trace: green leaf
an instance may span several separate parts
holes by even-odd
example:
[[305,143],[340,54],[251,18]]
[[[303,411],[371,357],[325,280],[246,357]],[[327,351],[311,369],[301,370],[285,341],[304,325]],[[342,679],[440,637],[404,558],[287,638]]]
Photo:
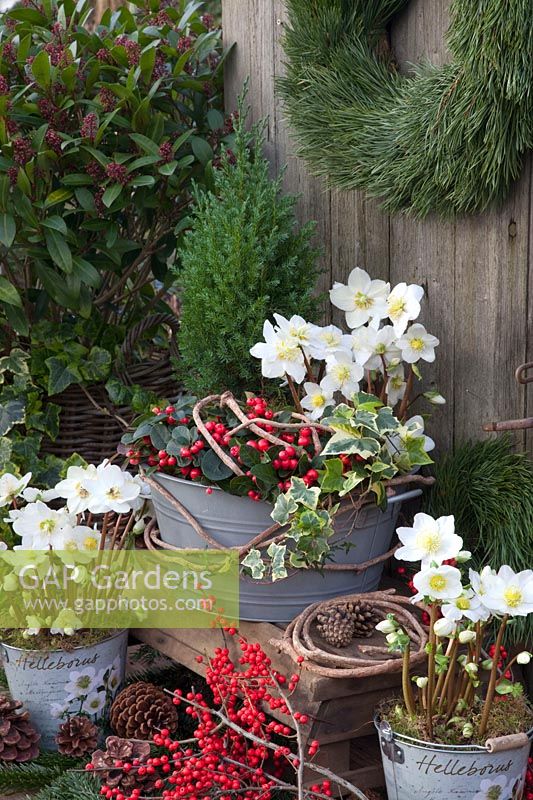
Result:
[[350,493],[364,481],[368,476],[362,468],[361,470],[352,470],[346,475],[343,487],[339,494],[342,498],[343,497]]
[[4,403],[0,403],[0,436],[4,436],[12,429],[14,425],[23,423],[25,420],[25,403],[21,400],[11,400]]
[[29,332],[29,325],[23,310],[16,306],[7,304],[4,308],[4,312],[9,323],[14,330],[21,335],[27,336]]
[[45,201],[45,207],[48,208],[52,206],[65,201],[71,198],[73,195],[73,191],[65,188],[60,188],[50,193],[47,197]]
[[102,201],[104,205],[108,208],[112,205],[114,201],[118,198],[121,193],[122,189],[122,185],[117,183],[110,186],[106,189],[102,197]]
[[2,276],[0,276],[0,303],[6,303],[12,306],[22,307],[22,302],[18,291],[15,286],[12,285],[9,280]]
[[233,471],[225,464],[213,450],[209,449],[204,452],[200,464],[203,474],[207,479],[216,483],[234,475]]
[[144,186],[153,186],[156,181],[155,177],[151,175],[138,175],[131,180],[131,185],[135,187]]
[[389,407],[384,407],[379,410],[376,422],[377,428],[381,434],[389,433],[397,430],[401,426],[399,421],[395,416],[391,408]]
[[307,487],[304,481],[300,478],[296,477],[291,477],[291,487],[290,491],[291,495],[296,502],[310,509],[316,509],[320,495],[320,487]]
[[344,465],[341,459],[327,459],[324,464],[325,470],[320,481],[320,485],[322,492],[331,493],[339,492],[343,489],[345,481],[344,480],[343,473]]
[[50,86],[51,78],[51,67],[49,54],[42,48],[39,53],[35,57],[31,65],[31,70],[37,84],[42,88],[47,88]]
[[298,505],[290,493],[289,491],[285,494],[280,494],[276,500],[273,511],[270,513],[273,520],[281,525],[284,525],[288,523],[290,518],[298,509]]
[[89,262],[78,256],[73,257],[73,263],[76,270],[79,274],[82,282],[94,288],[98,288],[100,286],[101,280],[98,270]]
[[260,550],[252,549],[241,562],[242,565],[251,571],[251,575],[253,579],[262,579],[266,570],[266,566],[261,556]]
[[137,133],[130,134],[130,138],[144,150],[147,154],[160,157],[158,144],[153,141],[144,135]]
[[93,346],[89,352],[87,358],[82,361],[80,365],[80,372],[83,378],[90,382],[97,382],[104,381],[108,378],[112,361],[111,354],[106,350],[97,346]]
[[63,235],[56,230],[52,229],[45,229],[45,236],[46,243],[51,259],[66,273],[71,273],[73,264],[71,251]]
[[7,465],[10,460],[12,452],[12,445],[10,439],[6,437],[0,437],[0,471],[5,470]]
[[374,395],[363,392],[359,392],[352,398],[357,409],[365,410],[375,412],[384,405],[375,395]]
[[54,215],[45,219],[42,223],[44,227],[57,231],[65,236],[67,235],[68,231],[67,226],[65,222],[61,216]]
[[253,448],[245,444],[240,444],[240,457],[244,466],[251,468],[251,467],[260,463],[261,461],[261,456],[260,452]]
[[14,217],[8,213],[0,213],[0,241],[6,248],[10,248],[14,240],[16,233],[16,225]]
[[213,150],[206,140],[197,136],[193,136],[190,140],[193,153],[200,162],[204,166],[213,159]]
[[48,387],[48,394],[51,395],[57,394],[63,391],[69,386],[74,383],[80,383],[82,378],[78,369],[75,365],[68,364],[56,357],[49,357],[45,362],[49,370]]
[[288,574],[285,565],[285,561],[287,546],[283,544],[272,542],[267,549],[267,553],[271,560],[272,581],[274,581],[286,578]]

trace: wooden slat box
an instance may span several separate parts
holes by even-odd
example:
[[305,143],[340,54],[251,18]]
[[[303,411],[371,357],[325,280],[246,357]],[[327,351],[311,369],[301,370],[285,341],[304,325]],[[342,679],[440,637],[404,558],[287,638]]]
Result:
[[[372,721],[375,708],[383,699],[400,692],[401,679],[399,674],[359,679],[331,679],[314,674],[303,668],[297,690],[292,696],[295,708],[309,715],[308,738],[320,740],[321,745],[316,760],[363,789],[384,784],[378,742]],[[206,664],[196,661],[197,655],[210,656],[216,647],[227,647],[234,661],[241,655],[237,639],[218,629],[154,629],[138,629],[132,632],[136,638],[200,675],[205,676]],[[272,661],[273,668],[287,675],[298,671],[298,666],[287,656],[278,652],[270,643],[271,639],[280,637],[280,628],[270,623],[242,622],[238,632],[251,642],[259,642]],[[290,720],[285,716],[279,717],[286,724],[290,724]]]

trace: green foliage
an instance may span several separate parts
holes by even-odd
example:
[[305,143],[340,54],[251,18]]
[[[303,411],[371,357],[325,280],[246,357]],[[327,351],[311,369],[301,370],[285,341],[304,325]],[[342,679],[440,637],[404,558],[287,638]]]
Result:
[[[221,92],[222,67],[220,31],[201,21],[201,3],[182,0],[161,11],[158,0],[137,0],[135,14],[126,3],[116,12],[107,11],[94,32],[86,26],[92,12],[89,0],[52,0],[37,8],[17,7],[0,16],[0,337],[3,384],[0,399],[0,460],[41,474],[58,468],[58,459],[35,463],[43,435],[54,439],[59,429],[55,397],[73,384],[106,383],[113,403],[145,407],[149,396],[139,396],[138,387],[124,387],[117,378],[118,367],[124,367],[119,350],[130,328],[152,311],[169,311],[160,298],[172,277],[168,267],[176,260],[176,247],[186,227],[192,184],[208,182],[215,150],[224,135]],[[143,358],[143,343],[132,358]],[[146,337],[157,340],[155,330]]]
[[[10,793],[41,790],[61,778],[66,771],[73,769],[82,769],[85,761],[56,753],[48,753],[44,752],[31,762],[20,764],[12,764],[4,763],[0,764],[0,795],[3,797]],[[43,792],[38,795],[40,797]]]
[[210,193],[198,193],[191,231],[185,236],[182,257],[183,268],[175,274],[183,289],[180,344],[183,365],[182,378],[188,389],[200,396],[229,389],[237,394],[256,389],[261,382],[259,362],[250,356],[249,350],[261,337],[263,321],[275,312],[288,316],[299,313],[307,319],[315,319],[318,311],[317,299],[312,296],[315,282],[317,253],[311,246],[312,224],[296,228],[294,213],[296,197],[281,195],[281,178],[270,180],[268,162],[260,155],[264,140],[262,123],[253,127],[250,135],[246,130],[246,116],[241,99],[239,119],[236,123],[233,150],[226,153],[214,175],[214,190]]
[[[463,537],[465,548],[473,552],[473,568],[480,569],[487,564],[497,567],[506,563],[515,570],[529,569],[533,563],[533,463],[525,454],[514,452],[509,437],[502,437],[474,443],[469,442],[439,460],[434,467],[436,484],[424,499],[424,510],[435,517],[451,514],[455,516],[457,533]],[[533,642],[533,618],[514,621],[510,634],[515,639],[525,637],[529,643]]]
[[101,800],[101,796],[99,791],[100,783],[95,778],[87,773],[81,771],[79,772],[68,772],[54,780],[50,785],[43,789],[34,796],[34,800]]
[[525,151],[533,146],[533,37],[533,6],[529,0],[481,0],[473,6],[471,0],[453,0],[448,42],[453,62],[447,66],[418,65],[410,76],[400,75],[387,45],[386,28],[397,13],[408,5],[408,0],[353,0],[289,0],[289,22],[284,43],[289,67],[279,86],[300,152],[316,175],[325,176],[332,185],[345,189],[362,189],[382,198],[388,210],[409,209],[421,217],[433,210],[443,214],[476,212],[505,197],[512,181],[520,175]]

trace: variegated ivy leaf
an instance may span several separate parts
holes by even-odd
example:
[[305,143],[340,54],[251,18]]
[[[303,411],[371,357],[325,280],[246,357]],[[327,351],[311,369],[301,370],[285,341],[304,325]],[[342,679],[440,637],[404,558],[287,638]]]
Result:
[[333,493],[341,491],[344,485],[343,471],[344,465],[340,458],[326,460],[324,464],[325,470],[320,472],[321,476],[321,481],[320,483],[322,492],[326,492]]
[[290,492],[279,495],[274,506],[274,508],[271,514],[272,519],[282,525],[287,524],[290,518],[297,510],[298,506]]
[[343,497],[351,492],[365,480],[368,476],[364,469],[360,468],[349,472],[345,478],[342,490],[338,494]]
[[301,478],[293,477],[291,480],[291,485],[290,494],[296,502],[310,509],[316,509],[320,495],[320,487],[307,487],[305,483]]
[[384,407],[379,410],[376,421],[377,428],[380,434],[384,434],[396,431],[400,428],[401,424],[398,419],[394,415],[392,409],[389,407]]
[[273,542],[272,542],[267,550],[267,554],[270,556],[271,560],[272,580],[274,581],[286,578],[288,574],[285,565],[285,561],[287,546]]
[[360,392],[353,396],[353,401],[358,411],[363,410],[374,412],[383,406],[383,404],[379,398],[371,394],[363,392]]
[[262,579],[266,570],[266,565],[261,556],[260,550],[252,549],[241,562],[242,566],[250,569],[252,578],[255,579]]
[[356,436],[355,431],[353,436],[349,437],[344,433],[335,433],[327,443],[322,452],[323,456],[346,454],[358,454],[365,459],[370,458],[378,454],[381,448],[380,442],[369,437]]
[[363,409],[358,409],[353,421],[357,427],[365,428],[374,434],[380,434],[377,425],[377,415],[370,411]]

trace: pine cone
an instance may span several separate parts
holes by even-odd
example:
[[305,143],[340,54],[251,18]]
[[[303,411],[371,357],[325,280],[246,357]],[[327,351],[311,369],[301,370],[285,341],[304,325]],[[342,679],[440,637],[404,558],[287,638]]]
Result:
[[332,646],[338,648],[343,648],[349,645],[353,637],[355,629],[355,624],[350,614],[341,606],[335,606],[317,614],[317,629],[322,638]]
[[92,753],[97,746],[99,728],[86,717],[80,716],[76,716],[68,719],[60,726],[56,739],[58,745],[58,749],[61,754],[79,757]]
[[19,712],[23,704],[5,695],[0,695],[0,761],[22,763],[35,759],[39,754],[38,743],[41,737],[31,722],[29,712]]
[[135,758],[141,765],[150,757],[151,747],[149,742],[135,742],[110,735],[106,740],[106,750],[98,750],[93,753],[91,762],[101,782],[112,789],[117,788],[129,795],[133,789],[140,788],[143,795],[154,789],[156,779],[153,775],[146,774],[141,776],[136,769],[126,773],[120,768],[114,767],[117,760],[131,763]]
[[110,714],[110,724],[115,733],[120,737],[147,740],[151,739],[161,728],[168,728],[172,734],[176,730],[178,720],[176,708],[173,703],[171,697],[164,693],[162,689],[152,684],[144,682],[137,682],[125,688],[117,697],[113,703]]
[[379,621],[379,617],[374,611],[371,605],[367,602],[361,600],[359,601],[349,601],[344,604],[344,607],[351,616],[354,622],[354,636],[358,638],[365,638],[371,636],[374,631],[376,625]]

